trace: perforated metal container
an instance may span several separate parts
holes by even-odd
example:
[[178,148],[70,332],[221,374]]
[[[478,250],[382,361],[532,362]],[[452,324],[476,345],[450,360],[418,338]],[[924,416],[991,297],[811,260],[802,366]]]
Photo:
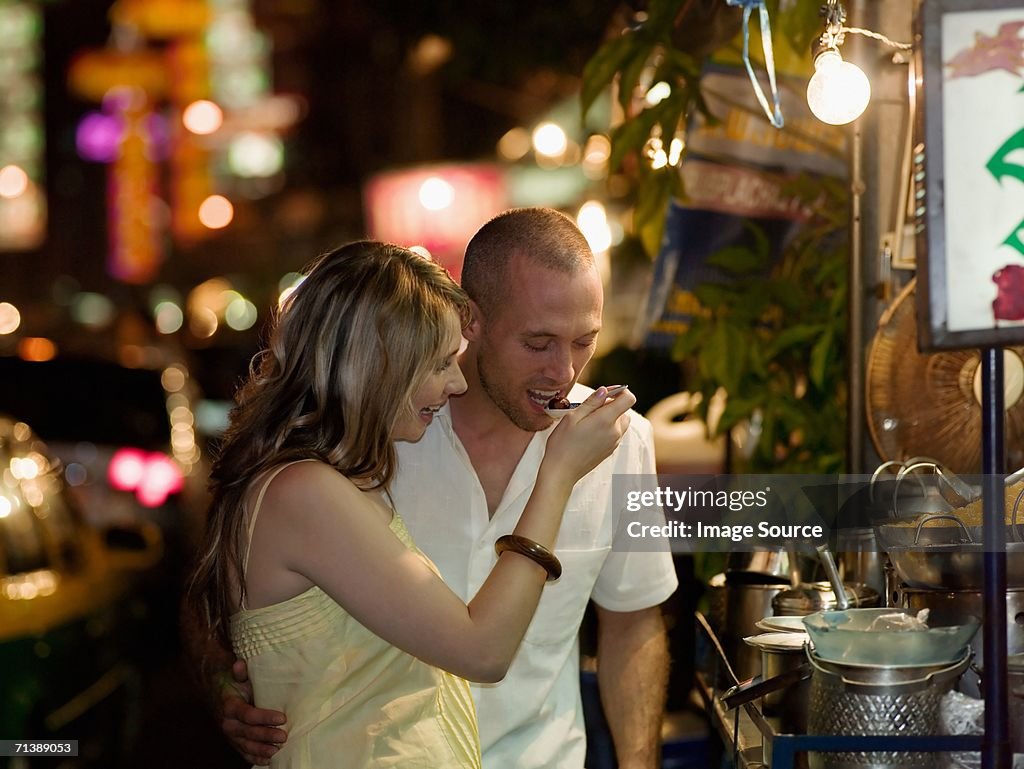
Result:
[[[952,689],[970,662],[969,652],[955,663],[923,666],[870,666],[826,662],[809,653],[814,668],[811,685],[808,732],[814,734],[859,736],[878,735],[933,735],[938,733],[940,702],[944,694]],[[895,751],[811,753],[810,760],[811,769],[932,769],[941,758],[938,753]]]

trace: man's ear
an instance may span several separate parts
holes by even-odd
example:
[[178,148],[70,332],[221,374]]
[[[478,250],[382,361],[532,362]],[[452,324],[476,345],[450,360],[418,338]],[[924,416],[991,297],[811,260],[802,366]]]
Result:
[[470,310],[470,321],[464,328],[462,332],[464,338],[471,342],[478,341],[482,333],[483,317],[483,313],[475,301],[470,300],[469,304]]

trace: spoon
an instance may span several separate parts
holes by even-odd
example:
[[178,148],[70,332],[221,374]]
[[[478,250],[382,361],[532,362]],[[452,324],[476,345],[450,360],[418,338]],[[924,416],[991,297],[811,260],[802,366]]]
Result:
[[[553,398],[544,410],[550,416],[556,418],[561,418],[582,404],[576,402],[570,402],[564,398]],[[629,385],[615,385],[607,387],[607,397],[613,397],[626,389]],[[554,407],[550,404],[556,404]]]

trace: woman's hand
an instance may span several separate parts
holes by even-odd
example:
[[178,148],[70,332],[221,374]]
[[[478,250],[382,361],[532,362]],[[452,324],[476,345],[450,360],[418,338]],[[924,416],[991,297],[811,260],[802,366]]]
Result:
[[627,389],[612,398],[607,398],[607,388],[600,387],[576,408],[564,416],[549,438],[541,472],[559,472],[573,484],[589,472],[613,452],[628,427],[630,418],[627,412],[636,402],[635,396]]

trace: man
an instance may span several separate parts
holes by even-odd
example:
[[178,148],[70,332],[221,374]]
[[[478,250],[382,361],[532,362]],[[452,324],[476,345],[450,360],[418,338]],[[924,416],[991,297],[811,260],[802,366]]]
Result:
[[[530,494],[553,420],[543,409],[549,399],[565,396],[580,402],[587,393],[576,381],[593,354],[601,324],[603,289],[589,244],[569,217],[547,208],[511,210],[490,221],[475,235],[466,252],[461,282],[473,301],[473,319],[464,334],[469,344],[460,362],[470,389],[439,412],[421,442],[399,446],[399,471],[390,493],[419,546],[436,563],[448,585],[465,600],[473,596],[494,564],[494,538],[512,530]],[[598,679],[620,769],[651,769],[660,765],[659,740],[668,668],[668,651],[660,604],[676,589],[676,579],[669,553],[613,552],[613,475],[655,473],[651,425],[635,414],[617,451],[577,484],[564,516],[555,552],[564,566],[561,579],[545,588],[538,610],[506,678],[498,684],[473,686],[486,769],[581,769],[586,750],[580,697],[578,630],[589,599],[594,599],[598,621]],[[274,748],[258,743],[285,739],[282,730],[266,730],[271,715],[233,697],[224,700],[225,732],[245,756],[255,761],[268,758]]]

